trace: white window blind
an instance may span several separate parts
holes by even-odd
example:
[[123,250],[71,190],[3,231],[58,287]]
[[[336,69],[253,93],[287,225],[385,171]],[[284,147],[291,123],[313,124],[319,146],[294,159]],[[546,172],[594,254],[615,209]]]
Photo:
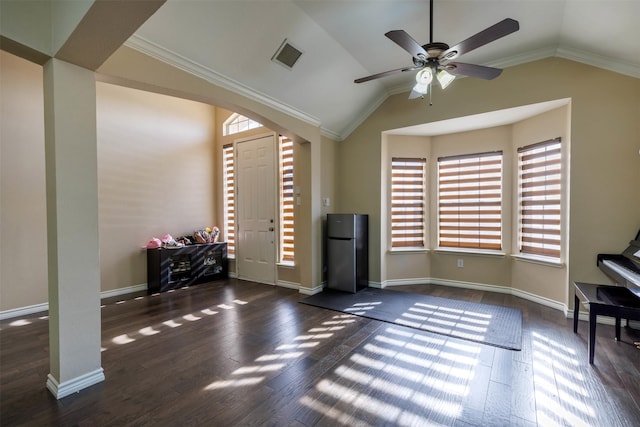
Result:
[[425,189],[426,173],[425,169],[426,159],[422,158],[392,158],[391,173],[391,248],[406,248],[410,247],[421,248],[425,246]]
[[561,138],[551,140],[518,148],[519,192],[519,244],[521,253],[545,256],[560,259],[561,249],[561,177],[562,171]]
[[280,260],[284,263],[294,263],[294,246],[294,185],[293,176],[294,172],[293,151],[294,144],[292,140],[286,137],[280,136],[280,160],[279,164],[280,180]]
[[234,153],[234,148],[233,144],[228,144],[223,146],[223,169],[224,215],[224,233],[226,237],[228,258],[235,258],[235,176]]
[[444,157],[438,158],[439,246],[446,248],[464,248],[494,250],[501,250],[502,232],[501,222],[502,188],[502,151],[459,156]]

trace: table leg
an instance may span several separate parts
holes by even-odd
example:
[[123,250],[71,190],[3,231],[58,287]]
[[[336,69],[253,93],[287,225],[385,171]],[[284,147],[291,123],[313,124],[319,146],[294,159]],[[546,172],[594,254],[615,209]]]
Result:
[[574,333],[577,333],[578,329],[578,325],[579,309],[580,308],[578,295],[577,297],[577,294],[574,298],[574,303],[573,324],[573,329]]
[[616,316],[615,321],[615,337],[616,341],[620,341],[621,327],[621,318],[618,316]]
[[593,307],[590,307],[589,314],[589,330],[590,328],[589,335],[588,345],[589,357],[589,363],[592,364],[594,363],[595,346],[596,334],[596,327],[597,313],[593,309]]

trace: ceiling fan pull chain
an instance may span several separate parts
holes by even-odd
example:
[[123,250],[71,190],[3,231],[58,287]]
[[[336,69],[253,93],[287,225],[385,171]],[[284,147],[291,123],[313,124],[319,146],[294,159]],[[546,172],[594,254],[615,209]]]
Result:
[[430,106],[434,105],[432,103],[432,92],[433,92],[431,88],[431,83],[429,83],[429,92],[428,90],[429,96],[429,106]]

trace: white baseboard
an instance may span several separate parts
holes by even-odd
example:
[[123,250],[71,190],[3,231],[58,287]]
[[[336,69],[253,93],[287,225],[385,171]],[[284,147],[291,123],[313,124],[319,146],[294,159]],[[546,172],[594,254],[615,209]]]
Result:
[[[0,312],[0,320],[25,316],[36,313],[49,311],[49,303],[43,303],[34,305],[5,310]],[[106,291],[100,293],[100,299],[103,299],[147,290],[147,283],[122,288]]]
[[36,313],[47,311],[49,308],[48,303],[39,304],[33,305],[11,309],[0,312],[0,320],[2,320],[16,317],[20,317],[30,315]]
[[300,293],[306,295],[313,295],[322,292],[324,288],[321,284],[320,286],[316,286],[312,288],[300,287],[298,288],[299,292]]
[[565,304],[527,292],[509,287],[470,282],[466,282],[434,278],[419,278],[415,279],[404,279],[388,280],[383,283],[383,287],[391,286],[416,285],[428,284],[469,289],[513,295],[566,313],[568,308]]
[[127,294],[132,293],[143,291],[147,291],[147,283],[136,285],[117,289],[106,291],[100,293],[100,298],[103,299]]
[[67,381],[60,383],[49,373],[47,377],[46,387],[52,394],[58,400],[105,380],[104,372],[102,368],[100,368],[93,371]]
[[[397,279],[385,281],[380,288],[395,286],[429,284],[469,289],[508,294],[513,295],[538,304],[563,312],[567,318],[573,318],[573,310],[569,310],[566,304],[524,291],[508,287],[469,282],[464,282],[433,278],[419,278],[417,279]],[[600,324],[615,325],[615,319],[607,316],[598,316],[596,321]],[[579,312],[579,320],[588,322],[589,318],[588,312]],[[630,321],[631,328],[640,328],[640,322]]]
[[297,290],[301,288],[301,286],[297,283],[279,280],[276,282],[276,286],[285,288],[290,289],[295,289]]

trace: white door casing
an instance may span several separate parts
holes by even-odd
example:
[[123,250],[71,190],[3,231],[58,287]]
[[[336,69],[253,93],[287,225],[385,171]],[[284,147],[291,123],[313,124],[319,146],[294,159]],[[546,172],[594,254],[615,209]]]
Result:
[[276,249],[275,245],[276,229],[276,203],[277,193],[275,151],[275,134],[250,140],[239,142],[237,146],[237,166],[238,176],[236,197],[238,201],[237,210],[237,251],[236,255],[238,278],[275,285]]

